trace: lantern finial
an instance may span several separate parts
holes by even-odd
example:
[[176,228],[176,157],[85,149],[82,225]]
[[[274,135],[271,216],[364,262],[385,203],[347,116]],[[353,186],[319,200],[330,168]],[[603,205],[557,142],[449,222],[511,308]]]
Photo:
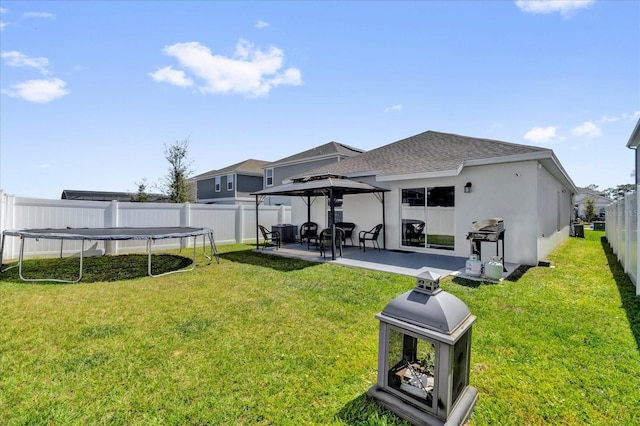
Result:
[[439,286],[439,281],[441,276],[435,273],[430,271],[426,271],[417,276],[416,286],[415,290],[432,295],[442,291]]

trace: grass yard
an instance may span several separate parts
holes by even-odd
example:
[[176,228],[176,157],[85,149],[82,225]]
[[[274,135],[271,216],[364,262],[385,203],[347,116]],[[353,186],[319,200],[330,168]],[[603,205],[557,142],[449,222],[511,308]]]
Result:
[[[222,262],[209,264],[200,256],[195,271],[156,278],[146,277],[146,255],[86,259],[83,281],[76,284],[23,283],[14,269],[0,275],[0,424],[5,425],[303,425],[407,425],[366,397],[365,392],[376,381],[378,324],[374,317],[391,299],[414,286],[414,278],[325,264],[317,264],[253,253],[251,245],[221,246]],[[571,239],[548,257],[554,267],[532,267],[513,280],[497,284],[477,283],[455,278],[442,279],[441,287],[461,298],[478,318],[473,328],[471,382],[481,393],[469,425],[640,425],[640,299],[601,237],[605,233],[585,231],[586,239]],[[57,268],[56,273],[75,273],[78,265],[71,259],[62,267],[57,259],[28,260],[24,269],[34,277]],[[171,256],[158,260],[158,269],[185,266]]]

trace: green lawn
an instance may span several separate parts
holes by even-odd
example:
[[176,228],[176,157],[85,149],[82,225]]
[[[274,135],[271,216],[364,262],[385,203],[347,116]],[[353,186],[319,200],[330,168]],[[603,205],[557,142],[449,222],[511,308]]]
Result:
[[[0,425],[201,425],[205,424],[342,425],[406,425],[368,399],[364,393],[376,381],[378,324],[374,317],[391,299],[414,286],[414,278],[325,264],[316,264],[253,253],[250,245],[219,246],[223,258],[220,265],[199,258],[195,271],[156,278],[146,277],[146,256],[124,256],[86,259],[84,280],[77,284],[37,284],[20,282],[15,268],[0,276]],[[446,278],[441,281],[442,287],[461,298],[478,318],[473,331],[471,383],[481,394],[469,423],[473,425],[640,425],[640,299],[601,238],[604,233],[585,231],[586,239],[571,239],[548,257],[554,267],[533,267],[514,279],[497,285]],[[24,268],[34,276],[50,270],[60,260],[29,260]],[[76,264],[68,260],[69,265],[58,268],[57,273],[73,273]],[[168,257],[166,268],[175,267],[175,259]]]

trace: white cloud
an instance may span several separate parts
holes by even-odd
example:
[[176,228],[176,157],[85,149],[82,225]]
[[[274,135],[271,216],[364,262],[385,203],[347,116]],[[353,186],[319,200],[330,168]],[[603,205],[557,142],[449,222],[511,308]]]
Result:
[[629,118],[630,121],[638,121],[636,120],[640,119],[640,110],[638,111],[636,111],[631,114],[623,114],[624,119],[625,118]]
[[567,18],[580,9],[588,7],[596,1],[594,0],[516,0],[515,5],[525,13],[540,14],[560,13],[563,17]]
[[50,79],[31,80],[11,86],[13,90],[3,91],[10,96],[21,98],[30,102],[39,103],[46,103],[62,97],[70,93],[63,88],[67,85],[65,81],[56,78]]
[[199,88],[202,93],[238,93],[255,97],[266,95],[272,88],[282,85],[302,85],[301,71],[295,67],[282,70],[284,55],[282,50],[272,46],[265,51],[255,48],[253,44],[241,39],[236,46],[235,54],[231,57],[212,54],[209,48],[197,42],[177,43],[164,48],[163,53],[175,57],[186,70],[203,81]]
[[537,143],[542,143],[551,141],[557,137],[556,132],[556,126],[550,126],[548,127],[535,127],[525,134],[524,137],[527,140]]
[[602,116],[600,120],[598,120],[598,123],[612,123],[616,122],[620,120],[620,117],[612,116],[614,117],[609,116],[605,114],[605,115]]
[[0,57],[6,61],[7,65],[17,67],[31,67],[35,68],[43,74],[48,74],[48,70],[49,62],[47,58],[41,57],[30,57],[20,52],[16,51],[10,51],[8,52],[1,52]]
[[[8,25],[9,25],[8,23],[1,21],[0,22],[0,31],[4,30],[4,28]],[[2,15],[8,12],[8,9],[4,8],[0,8],[0,15]]]
[[403,107],[403,105],[402,104],[398,104],[390,107],[387,107],[384,111],[385,114],[389,112],[396,111],[402,111]]
[[261,29],[269,26],[269,22],[268,24],[267,22],[260,20],[259,19],[255,25],[255,28]]
[[179,70],[175,70],[170,67],[166,67],[159,70],[154,73],[149,74],[155,81],[160,82],[165,82],[181,87],[188,87],[193,85],[193,80],[186,77],[184,71]]
[[623,113],[618,116],[612,116],[604,115],[596,122],[599,124],[608,124],[617,122],[622,121],[629,121],[633,122],[637,121],[640,117],[640,111],[635,111],[632,113]]
[[601,136],[602,132],[600,128],[591,121],[587,121],[581,125],[576,127],[571,130],[572,134],[576,136],[584,136],[588,138],[593,138]]
[[56,15],[51,13],[45,12],[27,12],[22,15],[25,18],[42,18],[54,20],[56,19]]

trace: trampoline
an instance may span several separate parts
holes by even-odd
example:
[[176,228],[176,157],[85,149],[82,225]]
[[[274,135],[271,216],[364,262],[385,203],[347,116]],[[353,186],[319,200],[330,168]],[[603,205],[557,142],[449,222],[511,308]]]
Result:
[[[0,273],[18,266],[20,278],[25,281],[46,281],[68,283],[79,282],[82,278],[85,241],[109,241],[146,240],[147,244],[148,266],[148,276],[157,277],[170,274],[190,271],[195,268],[196,258],[197,237],[202,236],[203,255],[211,262],[215,256],[217,263],[220,263],[219,257],[213,236],[213,230],[209,228],[183,227],[114,227],[112,228],[64,228],[56,229],[52,228],[40,229],[6,230],[2,232],[2,240],[0,244]],[[67,280],[52,278],[27,278],[23,276],[22,267],[24,256],[24,243],[26,239],[46,239],[60,240],[60,257],[62,257],[62,247],[64,240],[77,240],[81,241],[78,278],[74,280]],[[151,246],[155,240],[166,239],[181,239],[193,237],[193,263],[190,267],[158,274],[152,274],[152,257]],[[19,237],[21,241],[19,255],[18,264],[2,270],[2,263],[5,241],[6,237]],[[209,253],[207,255],[206,244],[208,238]]]

